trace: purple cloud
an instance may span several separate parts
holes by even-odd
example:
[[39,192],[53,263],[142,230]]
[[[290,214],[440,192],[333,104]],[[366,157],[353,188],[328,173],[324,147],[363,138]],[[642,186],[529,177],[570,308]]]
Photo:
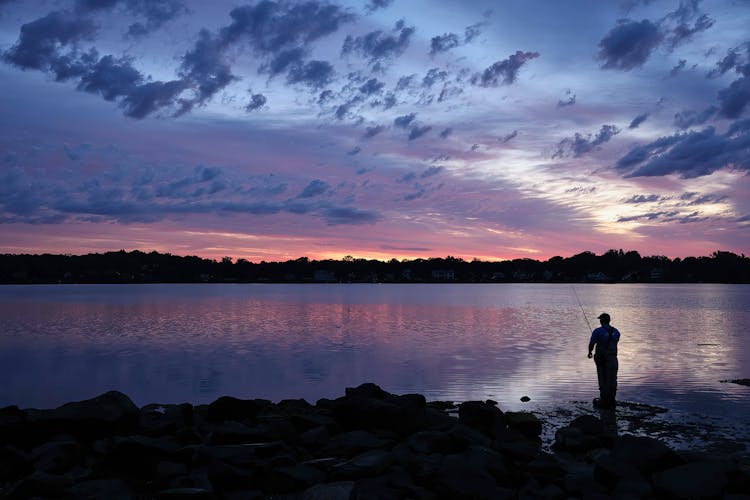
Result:
[[472,83],[483,87],[495,87],[502,84],[511,84],[515,82],[518,72],[523,65],[530,60],[539,57],[539,52],[526,52],[518,51],[514,54],[510,55],[507,59],[498,61],[487,68],[480,74],[474,75],[471,80]]
[[663,37],[657,25],[646,19],[638,22],[627,20],[622,21],[607,34],[599,43],[600,50],[597,59],[603,60],[603,69],[612,69],[629,70],[643,65],[657,46],[661,43]]

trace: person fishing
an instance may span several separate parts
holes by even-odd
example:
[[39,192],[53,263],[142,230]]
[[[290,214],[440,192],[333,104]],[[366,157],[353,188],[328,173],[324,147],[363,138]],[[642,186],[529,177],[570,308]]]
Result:
[[611,319],[609,314],[603,313],[598,316],[601,326],[593,330],[588,347],[588,358],[592,358],[592,351],[596,348],[593,357],[596,364],[600,398],[594,400],[594,405],[603,408],[614,408],[616,404],[617,376],[618,368],[617,347],[620,337],[620,332],[610,324]]

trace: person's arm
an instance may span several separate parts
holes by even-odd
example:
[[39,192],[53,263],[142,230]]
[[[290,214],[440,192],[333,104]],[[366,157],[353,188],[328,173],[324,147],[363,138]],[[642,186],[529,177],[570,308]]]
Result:
[[596,343],[595,336],[595,332],[592,332],[592,335],[589,343],[588,350],[588,358],[592,358],[592,352]]

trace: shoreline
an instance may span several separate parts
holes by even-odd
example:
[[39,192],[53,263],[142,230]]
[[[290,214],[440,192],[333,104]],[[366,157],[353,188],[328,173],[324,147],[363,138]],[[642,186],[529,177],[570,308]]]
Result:
[[63,498],[302,498],[515,498],[519,496],[573,498],[594,495],[628,495],[634,498],[704,496],[750,493],[750,439],[708,421],[678,422],[663,417],[667,409],[627,402],[619,403],[617,410],[594,410],[589,403],[576,401],[540,411],[503,412],[495,401],[427,402],[421,394],[392,395],[374,384],[363,384],[334,399],[322,399],[313,404],[299,399],[278,401],[221,397],[208,405],[151,404],[138,408],[125,394],[115,391],[53,409],[22,409],[12,406],[0,409],[0,497],[56,496]]

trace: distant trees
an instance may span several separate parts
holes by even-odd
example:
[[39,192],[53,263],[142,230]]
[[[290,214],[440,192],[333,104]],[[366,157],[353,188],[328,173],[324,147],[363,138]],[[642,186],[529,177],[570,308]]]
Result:
[[76,256],[45,254],[40,255],[14,254],[0,255],[0,283],[79,283],[228,282],[447,282],[693,282],[750,283],[750,258],[725,251],[717,251],[708,256],[670,259],[664,256],[643,257],[637,252],[612,249],[600,255],[587,251],[568,257],[556,256],[544,261],[520,259],[493,262],[477,260],[468,261],[455,257],[378,261],[347,256],[340,260],[311,260],[306,257],[280,262],[265,262],[253,263],[241,257],[235,261],[227,256],[218,261],[192,256],[176,256],[166,253],[131,251],[121,251]]

